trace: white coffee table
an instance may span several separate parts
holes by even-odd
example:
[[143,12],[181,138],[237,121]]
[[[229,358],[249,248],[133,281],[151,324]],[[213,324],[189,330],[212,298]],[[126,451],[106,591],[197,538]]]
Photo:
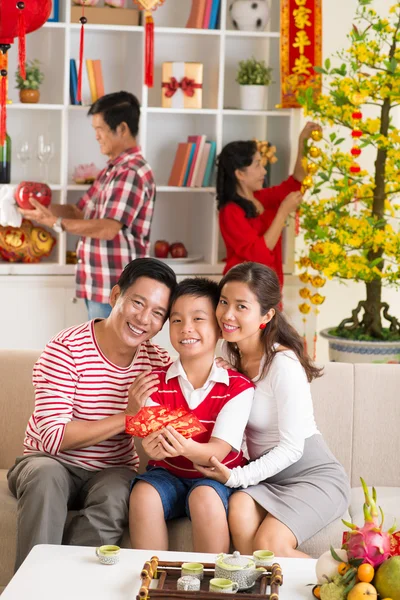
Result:
[[[176,552],[162,552],[122,549],[120,561],[117,565],[109,566],[100,564],[95,555],[95,548],[74,546],[38,545],[31,552],[2,594],[1,600],[135,600],[140,586],[140,572],[145,561],[155,554],[162,560],[181,561],[214,562],[215,555],[207,554]],[[315,559],[295,559],[283,558],[276,561],[281,564],[284,578],[284,583],[280,591],[280,600],[312,600],[311,587],[306,587],[307,584],[315,582]]]

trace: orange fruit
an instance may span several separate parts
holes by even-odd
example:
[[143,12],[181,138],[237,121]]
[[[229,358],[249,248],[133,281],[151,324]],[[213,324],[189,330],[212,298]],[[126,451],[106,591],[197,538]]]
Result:
[[321,596],[320,592],[321,586],[318,585],[314,587],[312,591],[313,591],[314,598],[315,597],[319,599],[321,598]]
[[360,581],[363,582],[369,583],[373,580],[375,572],[373,566],[367,563],[364,563],[359,566],[357,571],[357,575]]
[[343,575],[349,570],[350,566],[350,565],[344,562],[341,562],[338,566],[338,573],[341,575]]

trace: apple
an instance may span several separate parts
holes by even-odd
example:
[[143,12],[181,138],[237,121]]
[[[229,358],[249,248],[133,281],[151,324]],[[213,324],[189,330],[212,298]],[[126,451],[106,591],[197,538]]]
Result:
[[188,253],[183,243],[181,242],[176,242],[171,245],[169,249],[170,253],[173,258],[184,258],[188,256]]
[[167,258],[170,247],[168,242],[164,240],[157,240],[154,245],[154,251],[155,257],[160,258]]
[[52,193],[50,188],[47,184],[39,182],[30,182],[24,181],[19,184],[15,192],[15,199],[17,204],[23,209],[29,210],[34,209],[33,205],[29,202],[30,196],[46,207],[50,205],[51,201]]

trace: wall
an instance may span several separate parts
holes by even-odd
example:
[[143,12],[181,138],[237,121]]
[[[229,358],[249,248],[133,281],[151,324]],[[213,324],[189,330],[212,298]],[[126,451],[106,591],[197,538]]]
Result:
[[[338,50],[347,48],[349,43],[346,37],[352,26],[354,14],[358,3],[357,0],[323,0],[323,61]],[[318,318],[318,330],[337,325],[342,319],[351,316],[351,311],[357,305],[358,301],[365,298],[365,286],[361,283],[357,284],[353,282],[345,284],[334,281],[329,281],[321,291],[326,297],[324,304],[320,307],[321,312]],[[388,302],[391,308],[391,313],[400,318],[400,292],[393,289],[385,289],[383,295],[383,301]],[[317,348],[317,358],[319,362],[328,362],[328,342],[319,337]],[[386,14],[389,8],[395,0],[374,0],[372,7],[380,14]],[[299,129],[305,121],[302,115],[299,119]],[[400,127],[400,116],[396,114],[396,125]],[[296,244],[296,248],[301,249],[301,240]]]

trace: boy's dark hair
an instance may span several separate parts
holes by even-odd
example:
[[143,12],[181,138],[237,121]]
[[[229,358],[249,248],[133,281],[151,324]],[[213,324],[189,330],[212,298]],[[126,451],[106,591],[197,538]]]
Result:
[[118,126],[125,121],[133,137],[137,136],[139,128],[140,112],[140,105],[138,99],[131,93],[124,91],[107,94],[101,97],[95,102],[91,106],[88,112],[88,115],[102,114],[104,120],[114,133]]
[[186,278],[177,285],[171,296],[171,307],[179,297],[186,295],[196,297],[204,297],[210,300],[215,310],[219,302],[220,293],[218,283],[207,278],[201,277],[194,278]]
[[[172,295],[175,290],[177,285],[175,273],[166,263],[154,258],[136,258],[126,265],[117,283],[120,288],[122,296],[135,282],[135,281],[141,277],[146,277],[162,283],[170,289]],[[169,303],[170,308],[172,297]]]

